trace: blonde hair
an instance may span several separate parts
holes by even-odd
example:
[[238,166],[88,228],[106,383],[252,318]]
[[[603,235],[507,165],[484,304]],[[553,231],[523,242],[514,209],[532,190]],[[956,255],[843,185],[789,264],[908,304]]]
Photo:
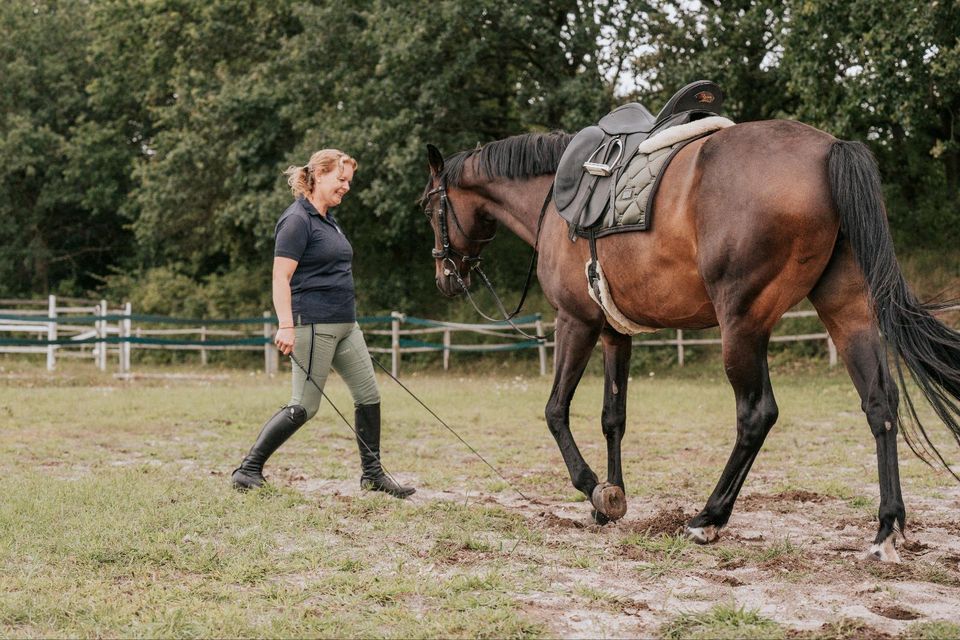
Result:
[[356,160],[344,152],[336,149],[324,149],[314,153],[310,158],[309,162],[304,166],[291,166],[283,173],[289,177],[287,181],[294,196],[308,197],[313,192],[314,176],[318,174],[325,174],[335,170],[341,175],[346,165],[351,166],[356,172],[358,164]]

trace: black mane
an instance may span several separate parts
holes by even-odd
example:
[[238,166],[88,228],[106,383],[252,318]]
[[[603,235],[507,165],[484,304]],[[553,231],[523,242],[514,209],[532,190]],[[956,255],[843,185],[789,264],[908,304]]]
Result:
[[465,163],[471,158],[478,155],[476,170],[487,178],[495,178],[522,179],[555,173],[562,155],[573,135],[558,131],[547,133],[532,133],[517,135],[489,143],[478,148],[458,153],[445,160],[443,174],[449,186],[458,186],[461,182]]

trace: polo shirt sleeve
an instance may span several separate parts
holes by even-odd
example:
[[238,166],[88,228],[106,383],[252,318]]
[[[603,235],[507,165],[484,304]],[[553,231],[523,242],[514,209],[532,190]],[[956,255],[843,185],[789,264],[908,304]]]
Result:
[[310,237],[309,222],[296,215],[288,215],[280,220],[277,225],[275,237],[275,257],[283,257],[292,259],[300,262]]

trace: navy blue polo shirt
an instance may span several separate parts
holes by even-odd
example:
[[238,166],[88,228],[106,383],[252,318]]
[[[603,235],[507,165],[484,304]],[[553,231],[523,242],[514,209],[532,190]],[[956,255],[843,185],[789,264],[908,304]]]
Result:
[[276,226],[275,237],[275,256],[289,258],[298,262],[290,283],[291,287],[293,320],[297,324],[322,323],[348,323],[356,320],[354,283],[352,273],[353,248],[329,210],[324,218],[306,198],[299,197],[282,214]]

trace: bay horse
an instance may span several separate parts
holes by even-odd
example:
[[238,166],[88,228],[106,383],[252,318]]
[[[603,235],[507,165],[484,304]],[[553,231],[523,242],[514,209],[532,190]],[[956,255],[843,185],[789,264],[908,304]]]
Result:
[[[787,310],[808,297],[831,336],[854,384],[876,444],[880,484],[879,528],[866,556],[896,563],[906,515],[900,486],[897,451],[898,405],[908,374],[959,443],[960,335],[932,316],[935,305],[919,303],[906,284],[893,249],[875,159],[863,143],[844,141],[799,122],[780,120],[737,124],[691,142],[667,166],[654,200],[651,230],[598,237],[596,247],[613,300],[623,315],[643,327],[684,329],[721,328],[723,366],[736,399],[736,442],[707,505],[686,525],[686,534],[699,544],[713,542],[727,523],[746,476],[779,413],[768,372],[767,349],[773,327]],[[589,297],[583,268],[589,257],[588,241],[570,242],[567,225],[546,202],[562,152],[573,136],[555,132],[514,136],[445,158],[435,146],[427,145],[430,176],[421,201],[435,231],[436,283],[443,294],[454,297],[470,286],[471,270],[500,222],[540,252],[536,273],[547,300],[556,310],[554,382],[545,411],[546,422],[559,447],[575,488],[591,501],[594,519],[601,524],[623,517],[627,508],[621,461],[621,441],[624,435],[631,338],[610,328],[600,307]],[[581,455],[569,427],[570,403],[598,338],[602,342],[604,391],[601,425],[607,447],[607,480],[602,483]],[[950,470],[928,437],[907,394],[904,434],[910,447],[930,463],[929,452]]]

